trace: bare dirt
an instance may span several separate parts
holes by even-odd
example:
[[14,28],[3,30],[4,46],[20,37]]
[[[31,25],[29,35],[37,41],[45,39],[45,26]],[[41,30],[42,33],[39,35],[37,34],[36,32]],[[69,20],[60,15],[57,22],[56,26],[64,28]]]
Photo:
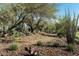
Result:
[[[74,53],[67,51],[66,52],[66,47],[64,47],[68,44],[66,44],[66,40],[63,36],[62,38],[56,37],[56,34],[52,34],[42,33],[37,33],[33,34],[29,36],[24,36],[17,38],[16,43],[18,45],[18,49],[15,51],[10,51],[6,49],[13,43],[11,42],[12,43],[8,42],[10,43],[0,42],[0,55],[3,56],[28,56],[29,55],[28,51],[25,50],[25,47],[29,48],[27,47],[32,47],[32,50],[34,50],[38,51],[39,55],[42,56],[68,56],[79,55],[79,45],[76,45],[76,49],[77,47],[76,51],[72,52]],[[53,47],[51,46],[55,43],[59,43],[60,46],[58,47]],[[38,41],[42,42],[43,45],[42,46],[38,46],[36,45]],[[5,39],[7,39],[6,37]],[[10,39],[9,37],[8,39]]]

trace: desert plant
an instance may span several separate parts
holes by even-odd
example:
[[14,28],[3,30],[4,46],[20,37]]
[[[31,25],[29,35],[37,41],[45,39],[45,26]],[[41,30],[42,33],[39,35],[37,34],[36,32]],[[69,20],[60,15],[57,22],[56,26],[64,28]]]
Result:
[[[65,36],[65,22],[64,17],[60,18],[59,18],[58,22],[55,23],[57,36],[60,37]],[[61,28],[60,29],[60,27],[61,27]]]
[[67,47],[67,51],[73,52],[75,49],[73,45],[74,44],[69,44]]
[[79,37],[76,37],[75,39],[75,43],[78,44],[79,44]]
[[54,42],[53,47],[58,47],[59,45],[59,43],[55,43]]
[[70,51],[74,51],[75,47],[74,46],[76,36],[77,26],[79,14],[76,18],[75,13],[74,14],[73,18],[71,20],[71,16],[69,12],[68,13],[65,17],[66,22],[65,23],[66,36],[68,45],[68,50]]
[[[77,26],[79,15],[75,16],[75,12],[72,18],[71,15],[71,14],[69,10],[67,11],[69,12],[66,12],[64,17],[58,20],[63,20],[58,23],[56,28],[57,30],[61,28],[60,27],[64,29],[64,31],[62,30],[57,31],[63,33],[64,33],[67,40],[68,47],[71,51],[71,48],[73,50],[75,48],[73,48],[75,41],[76,36]],[[72,46],[71,47],[71,45],[72,45]]]
[[65,23],[65,27],[66,33],[67,43],[70,44],[74,44],[76,35],[77,27],[78,20],[79,14],[76,18],[75,13],[72,19],[71,18],[70,13],[68,11],[68,15],[65,16],[65,21],[66,19]]
[[[34,23],[38,19],[37,23],[35,27],[39,27],[39,23],[41,22],[39,21],[40,20],[40,18],[55,18],[55,12],[57,11],[55,7],[55,4],[52,4],[52,5],[51,4],[11,4],[11,8],[7,8],[10,9],[8,11],[11,10],[12,11],[11,14],[14,14],[15,15],[14,18],[16,18],[15,23],[13,23],[13,25],[9,27],[9,29],[7,31],[9,31],[17,27],[18,25],[20,25],[21,23],[27,23],[30,28],[30,30],[32,32],[34,31]],[[35,18],[38,18],[35,20]],[[18,17],[17,19],[16,17]],[[26,11],[27,10],[27,11]],[[39,18],[39,19],[38,19]],[[35,21],[34,21],[35,20]]]
[[40,42],[39,40],[36,45],[39,46],[43,45],[42,44],[41,40]]
[[13,35],[11,36],[15,37],[19,37],[24,34],[20,32],[19,32],[15,30],[13,31]]
[[72,18],[69,10],[62,19],[63,19],[63,21],[61,27],[63,26],[63,27],[65,31],[65,35],[67,40],[67,45],[68,43],[69,47],[73,49],[74,48],[70,47],[70,45],[74,46],[76,36],[77,26],[79,15],[77,16],[75,16],[75,12],[73,17]]
[[12,44],[9,46],[9,50],[14,51],[18,49],[16,48],[18,48],[16,44]]
[[60,37],[64,36],[65,35],[65,31],[62,27],[61,29],[57,30],[57,36]]

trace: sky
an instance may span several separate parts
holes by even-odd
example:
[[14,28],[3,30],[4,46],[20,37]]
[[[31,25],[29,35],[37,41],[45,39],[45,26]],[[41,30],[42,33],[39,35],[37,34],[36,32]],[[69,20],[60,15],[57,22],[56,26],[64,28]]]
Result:
[[72,14],[73,14],[73,10],[78,16],[79,12],[79,3],[58,3],[57,6],[58,12],[57,13],[58,17],[60,14],[60,16],[64,15],[66,9],[67,10],[68,10],[68,8],[71,13]]
[[[65,15],[65,10],[69,10],[71,14],[72,17],[73,15],[73,13],[74,11],[77,16],[79,13],[79,3],[59,3],[58,5],[57,3],[57,8],[58,10],[57,15],[58,17],[61,16]],[[78,22],[78,27],[79,25],[79,20]]]

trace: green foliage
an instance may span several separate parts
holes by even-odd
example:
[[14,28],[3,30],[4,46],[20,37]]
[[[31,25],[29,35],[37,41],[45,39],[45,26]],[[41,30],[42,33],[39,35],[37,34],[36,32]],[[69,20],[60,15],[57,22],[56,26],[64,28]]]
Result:
[[71,52],[73,52],[75,49],[73,44],[70,44],[67,46],[67,50]]
[[63,28],[59,28],[61,29],[57,30],[57,34],[60,38],[61,37],[65,35],[65,29]]
[[[19,3],[15,4],[8,4],[8,6],[4,7],[6,8],[2,10],[1,8],[0,17],[0,25],[3,27],[1,27],[3,30],[4,32],[6,29],[6,32],[10,33],[8,32],[12,30],[21,24],[22,22],[24,24],[25,23],[32,29],[29,31],[33,32],[35,29],[33,28],[37,27],[38,28],[39,27],[39,23],[40,23],[39,19],[44,19],[49,18],[47,19],[54,18],[55,18],[55,12],[57,11],[56,8],[55,4],[51,4],[45,3],[47,4],[37,3],[33,3],[35,4],[29,3],[31,4],[27,3],[20,3],[22,4]],[[16,36],[20,35],[17,33],[18,34],[13,34]],[[20,28],[21,29],[24,25]],[[28,35],[27,32],[26,34]],[[36,21],[37,19],[37,23]]]
[[53,23],[51,23],[47,25],[47,29],[48,28],[47,30],[50,32],[48,33],[54,33],[56,30],[55,24]]
[[[25,4],[19,4],[21,3],[15,5],[13,4],[12,3],[11,10],[14,11],[13,14],[14,12],[16,16],[15,17],[17,16],[19,20],[17,21],[16,22],[13,26],[10,27],[10,30],[17,26],[19,24],[23,22],[29,24],[31,28],[31,33],[33,30],[35,25],[34,21],[34,17],[35,19],[36,17],[39,22],[38,17],[39,17],[42,18],[40,17],[45,18],[49,18],[53,17],[53,19],[55,15],[54,15],[56,11],[56,7],[55,9],[54,5],[55,7],[54,3],[51,7],[51,4],[38,4],[40,3],[36,4],[31,4],[33,3],[30,4],[26,3],[28,4],[23,3]],[[25,19],[26,16],[27,19]],[[19,17],[19,15],[20,15],[20,16]],[[38,16],[38,15],[39,15],[40,16]],[[37,23],[38,23],[38,22],[37,21]]]
[[79,31],[76,32],[76,37],[79,38]]
[[66,33],[65,26],[65,21],[64,17],[60,18],[59,18],[58,22],[55,23],[56,28],[56,32],[59,37],[65,36],[65,31]]
[[9,50],[14,51],[18,49],[16,48],[18,48],[16,44],[12,44],[9,46]]
[[19,37],[24,34],[20,32],[19,32],[15,30],[13,31],[13,35],[11,36],[15,37]]
[[[54,4],[41,4],[43,3],[39,4],[40,3],[36,4],[34,4],[30,3],[32,4],[25,3],[21,4],[20,3],[16,4],[9,4],[9,5],[4,8],[6,9],[2,8],[4,9],[1,9],[0,16],[0,23],[1,27],[3,30],[4,31],[8,32],[13,29],[20,25],[21,23],[25,23],[30,24],[31,30],[32,31],[33,31],[35,26],[38,27],[40,26],[36,26],[35,23],[35,22],[37,20],[37,23],[40,23],[38,17],[39,19],[39,17],[42,18],[53,18],[51,17],[55,18],[55,15],[56,9]],[[35,21],[35,18],[37,18],[37,19]]]
[[77,36],[75,39],[75,43],[78,44],[79,44],[79,38]]

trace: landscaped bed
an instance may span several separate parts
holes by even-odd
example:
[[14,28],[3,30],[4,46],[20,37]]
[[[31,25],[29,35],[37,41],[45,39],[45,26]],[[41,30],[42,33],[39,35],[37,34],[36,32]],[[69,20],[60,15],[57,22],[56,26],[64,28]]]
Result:
[[[1,43],[0,41],[0,55],[4,56],[8,56],[6,55],[11,56],[30,56],[32,55],[28,52],[29,51],[24,48],[28,48],[31,47],[31,52],[34,51],[36,51],[37,52],[39,56],[64,56],[68,55],[66,56],[75,55],[79,55],[79,45],[78,44],[74,47],[76,47],[74,52],[67,51],[67,49],[66,45],[67,47],[66,40],[64,37],[60,38],[51,36],[52,37],[48,36],[47,36],[39,34],[35,33],[37,34],[33,34],[30,36],[26,36],[22,37],[19,39],[16,40],[18,41],[11,43]],[[17,44],[17,49],[15,50],[9,50],[8,47],[9,49],[12,44],[14,44],[14,46],[10,48],[15,48],[16,46]],[[41,43],[42,44],[38,46],[37,43],[38,42],[40,41]],[[15,44],[16,42],[16,45]],[[56,44],[57,43],[59,44]]]

